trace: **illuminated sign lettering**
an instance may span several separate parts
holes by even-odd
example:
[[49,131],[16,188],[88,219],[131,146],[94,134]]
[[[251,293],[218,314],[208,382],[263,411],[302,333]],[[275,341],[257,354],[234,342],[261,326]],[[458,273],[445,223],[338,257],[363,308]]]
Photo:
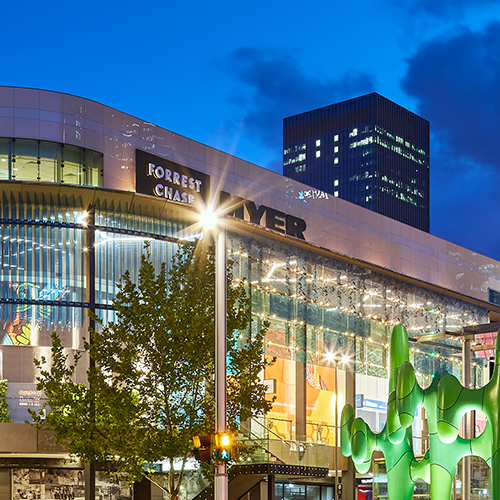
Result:
[[240,197],[232,197],[228,192],[220,191],[220,205],[226,210],[227,214],[245,220],[245,211],[250,222],[260,225],[263,217],[265,214],[265,227],[286,235],[295,237],[305,240],[304,232],[306,228],[306,222],[302,219],[285,213],[264,205],[256,206],[254,202]]
[[199,205],[208,199],[209,187],[209,175],[192,169],[163,158],[151,154],[137,148],[136,153],[136,191],[140,193],[152,195],[169,200],[191,205]]

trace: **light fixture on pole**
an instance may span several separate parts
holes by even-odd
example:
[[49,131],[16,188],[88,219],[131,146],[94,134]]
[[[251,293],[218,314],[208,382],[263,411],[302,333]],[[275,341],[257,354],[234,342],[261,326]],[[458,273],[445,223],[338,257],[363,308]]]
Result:
[[[226,400],[227,396],[226,375],[226,337],[227,297],[226,226],[226,220],[224,214],[208,210],[201,214],[200,222],[205,229],[213,228],[215,232],[215,358],[215,434],[222,434],[226,432]],[[214,485],[214,500],[228,500],[228,487],[227,466],[226,462],[218,458],[216,462],[216,469]]]
[[338,497],[339,484],[338,479],[338,451],[339,443],[338,420],[339,407],[338,388],[338,375],[339,371],[338,369],[339,361],[344,367],[350,362],[350,358],[348,354],[339,355],[338,353],[328,352],[325,355],[326,362],[334,363],[335,369],[335,383],[334,390],[335,394],[334,417],[335,446],[334,451],[334,467],[335,471],[334,482],[334,498],[337,499]]

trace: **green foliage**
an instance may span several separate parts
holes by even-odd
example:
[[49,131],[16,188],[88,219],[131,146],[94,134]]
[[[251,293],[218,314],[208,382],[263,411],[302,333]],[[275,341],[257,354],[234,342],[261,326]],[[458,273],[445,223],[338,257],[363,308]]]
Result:
[[8,380],[0,380],[0,422],[4,423],[11,422],[10,415],[8,409],[8,404],[6,394],[8,386]]
[[[119,282],[119,291],[113,302],[117,321],[104,325],[95,318],[98,327],[90,332],[92,342],[85,344],[85,350],[95,362],[95,367],[87,370],[88,386],[73,382],[78,358],[70,364],[57,336],[53,334],[52,363],[51,369],[41,369],[37,387],[45,391],[51,411],[44,420],[41,413],[33,414],[34,422],[48,424],[54,431],[58,440],[67,444],[70,451],[86,461],[112,461],[119,470],[126,471],[133,480],[140,479],[144,472],[144,464],[166,459],[173,463],[174,458],[185,460],[191,453],[193,435],[214,432],[215,273],[213,252],[199,243],[181,246],[173,258],[168,274],[164,263],[158,272],[152,264],[148,246],[142,258],[138,279],[134,280],[128,271]],[[228,426],[234,430],[240,421],[267,412],[270,407],[258,375],[265,365],[263,354],[264,329],[251,339],[247,333],[251,318],[250,302],[245,287],[233,283],[230,263],[227,274],[227,347],[231,375],[228,379]],[[170,474],[167,486],[171,499],[178,494],[183,474]],[[40,368],[45,367],[46,360],[35,361]]]

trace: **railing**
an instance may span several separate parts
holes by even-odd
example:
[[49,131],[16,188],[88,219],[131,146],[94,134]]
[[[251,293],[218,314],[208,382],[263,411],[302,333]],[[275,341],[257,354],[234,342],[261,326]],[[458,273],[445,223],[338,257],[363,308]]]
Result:
[[[211,483],[205,476],[200,469],[193,471],[187,475],[185,480],[183,482],[178,496],[178,500],[191,500],[195,497],[211,484]],[[167,498],[164,493],[164,498]]]
[[323,444],[329,446],[336,446],[335,426],[318,422],[319,423],[307,422],[306,425],[306,433],[307,441],[319,444]]
[[293,434],[292,420],[283,419],[277,418],[267,418],[266,421],[265,427],[270,431],[277,435],[281,438],[287,440],[293,440],[294,437]]
[[[237,440],[251,449],[247,457],[242,460],[241,464],[263,464],[276,463],[296,466],[329,468],[329,449],[327,443],[304,442],[282,437],[291,435],[291,421],[281,420],[280,426],[275,425],[278,419],[271,419],[273,425],[268,426],[258,419],[253,419],[243,426]],[[192,500],[210,484],[201,471],[197,470],[192,472],[185,480],[179,495],[179,500]]]
[[261,430],[263,434],[252,431],[248,441],[255,441],[257,438],[261,444],[260,450],[258,454],[254,454],[251,458],[253,463],[267,463],[277,461],[289,465],[297,465],[313,467],[329,467],[329,451],[328,446],[324,443],[319,443],[299,441],[284,438],[271,428],[267,427],[257,419],[251,419],[256,428]]

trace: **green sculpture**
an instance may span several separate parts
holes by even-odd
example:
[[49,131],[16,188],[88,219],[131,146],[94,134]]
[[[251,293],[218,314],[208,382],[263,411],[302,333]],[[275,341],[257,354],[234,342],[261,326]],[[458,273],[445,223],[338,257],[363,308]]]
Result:
[[390,500],[411,500],[413,493],[416,478],[421,477],[425,480],[428,472],[417,464],[412,467],[412,462],[415,462],[411,442],[411,428],[404,428],[400,423],[396,410],[396,390],[397,378],[400,367],[409,360],[408,336],[403,326],[397,325],[392,331],[389,386],[389,396],[386,425],[379,434],[373,433],[361,418],[354,418],[354,409],[349,404],[344,407],[341,418],[341,450],[344,456],[352,456],[357,472],[366,473],[370,469],[372,453],[376,449],[381,450],[385,457],[388,482],[388,496]]
[[[349,404],[344,407],[341,420],[341,451],[346,456],[352,456],[357,471],[364,474],[370,469],[372,452],[378,448],[384,455],[386,462],[389,500],[411,500],[416,479],[420,479],[430,484],[431,500],[448,500],[451,496],[453,476],[458,462],[465,456],[475,455],[484,459],[489,465],[493,462],[493,500],[500,500],[500,490],[497,485],[500,481],[500,455],[494,455],[500,448],[500,431],[490,424],[497,420],[499,401],[498,364],[491,382],[480,390],[468,390],[463,388],[456,378],[446,373],[436,375],[428,388],[422,390],[417,381],[413,367],[409,362],[408,336],[405,328],[398,324],[392,332],[389,386],[389,396],[386,425],[379,434],[374,434],[361,418],[354,419],[354,410]],[[423,405],[427,415],[429,434],[429,448],[419,462],[413,454],[411,428],[418,405]],[[485,431],[478,438],[464,439],[458,436],[458,430],[462,416],[472,409],[482,410],[489,418]]]
[[496,355],[494,371],[490,380],[486,385],[479,389],[472,389],[464,388],[456,378],[450,375],[443,377],[439,384],[438,391],[438,412],[437,431],[440,439],[445,443],[454,443],[459,439],[458,432],[462,417],[469,411],[474,410],[482,411],[487,416],[487,422],[484,432],[477,438],[472,440],[473,443],[479,443],[479,447],[473,447],[473,454],[482,457],[491,468],[491,488],[492,500],[500,500],[500,430],[499,426],[500,394],[500,375],[499,371],[500,353],[500,347],[497,341],[496,350]]

